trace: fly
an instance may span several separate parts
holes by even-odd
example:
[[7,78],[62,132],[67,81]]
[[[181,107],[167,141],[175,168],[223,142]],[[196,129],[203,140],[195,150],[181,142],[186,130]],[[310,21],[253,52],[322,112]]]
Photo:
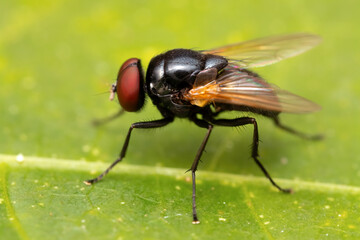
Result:
[[145,96],[148,95],[163,117],[155,121],[138,122],[131,124],[121,151],[118,158],[101,174],[95,178],[84,182],[90,185],[100,180],[118,163],[125,157],[133,129],[138,128],[143,129],[164,127],[170,123],[176,118],[187,118],[198,126],[207,130],[206,134],[198,150],[190,170],[192,174],[192,206],[193,224],[199,223],[196,207],[196,173],[199,162],[214,126],[221,126],[234,127],[248,125],[253,125],[253,136],[251,156],[274,187],[282,192],[290,193],[291,189],[282,188],[275,182],[259,160],[258,148],[259,144],[258,124],[254,117],[244,117],[229,119],[220,118],[219,114],[228,111],[252,112],[272,119],[277,127],[306,139],[316,140],[322,137],[318,135],[310,136],[295,130],[281,123],[279,117],[279,113],[308,113],[320,110],[320,106],[306,99],[279,88],[267,82],[249,68],[260,67],[275,63],[287,58],[295,56],[308,50],[320,43],[321,38],[313,34],[295,34],[263,38],[239,43],[204,51],[196,51],[188,49],[174,49],[156,56],[150,61],[145,79],[140,59],[136,58],[128,59],[120,68],[116,82],[111,89],[111,100],[116,94],[122,108],[118,115],[123,111],[136,112],[141,110],[144,104]]

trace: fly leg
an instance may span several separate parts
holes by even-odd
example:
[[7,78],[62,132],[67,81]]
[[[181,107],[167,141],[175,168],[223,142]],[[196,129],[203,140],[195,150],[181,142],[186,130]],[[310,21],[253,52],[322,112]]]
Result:
[[192,203],[193,215],[193,219],[192,223],[195,224],[199,224],[200,222],[198,219],[197,215],[196,206],[196,177],[195,173],[197,169],[200,159],[204,150],[208,140],[211,132],[214,126],[210,124],[203,120],[197,119],[198,118],[195,118],[191,119],[194,123],[200,127],[205,128],[208,130],[198,150],[192,165],[190,169],[187,171],[191,170],[192,174]]
[[156,128],[162,127],[168,124],[173,121],[173,118],[165,118],[163,119],[145,122],[141,122],[133,123],[130,127],[128,131],[127,136],[124,143],[121,151],[118,158],[102,173],[97,177],[93,179],[84,181],[85,184],[90,185],[95,183],[102,179],[112,168],[124,158],[129,144],[131,133],[134,128],[139,128],[143,129]]
[[294,129],[284,125],[280,122],[280,120],[278,116],[276,116],[271,119],[273,119],[276,126],[286,131],[304,139],[309,140],[313,140],[318,141],[316,140],[321,140],[324,138],[323,135],[319,134],[313,135],[309,135],[298,131]]
[[252,147],[252,153],[251,155],[255,162],[260,168],[264,174],[269,180],[273,186],[277,188],[279,190],[286,193],[290,193],[293,191],[290,189],[286,189],[281,187],[273,180],[268,172],[262,164],[258,159],[259,155],[258,154],[259,139],[258,128],[257,123],[255,118],[245,117],[240,117],[242,118],[230,119],[211,119],[208,121],[215,125],[236,127],[251,124],[254,126],[253,138]]
[[119,117],[124,113],[124,109],[121,108],[119,111],[107,117],[99,119],[94,119],[92,122],[92,124],[96,127],[103,125]]

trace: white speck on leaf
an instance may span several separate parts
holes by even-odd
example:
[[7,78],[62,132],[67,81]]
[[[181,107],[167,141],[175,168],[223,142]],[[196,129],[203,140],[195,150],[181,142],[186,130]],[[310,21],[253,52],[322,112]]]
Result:
[[24,155],[20,153],[16,156],[16,161],[20,163],[22,163],[24,160]]
[[288,159],[286,157],[282,157],[280,160],[281,164],[286,165],[288,163]]

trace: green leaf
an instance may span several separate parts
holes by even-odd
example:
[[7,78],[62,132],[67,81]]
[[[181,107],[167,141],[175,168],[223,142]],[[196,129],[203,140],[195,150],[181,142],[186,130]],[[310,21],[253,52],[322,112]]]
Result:
[[189,176],[183,170],[158,167],[149,167],[121,164],[106,179],[92,186],[87,186],[80,181],[95,175],[107,166],[103,163],[89,163],[82,161],[62,160],[26,157],[20,162],[13,156],[1,155],[0,189],[1,197],[1,223],[0,232],[5,233],[6,239],[46,239],[50,236],[55,239],[190,239],[198,238],[207,239],[229,238],[234,239],[314,239],[328,238],[335,239],[348,237],[355,238],[360,237],[357,229],[359,225],[358,208],[356,203],[360,197],[360,188],[340,185],[304,182],[300,181],[277,180],[284,186],[294,188],[296,194],[283,194],[274,190],[264,178],[215,173],[202,171],[198,172],[198,209],[201,225],[192,225],[191,204],[191,182]]
[[[292,1],[220,1],[210,0],[188,1],[164,0],[105,1],[71,0],[34,1],[23,0],[19,1],[2,1],[0,5],[0,141],[1,164],[0,239],[79,239],[126,239],[130,238],[161,239],[212,239],[232,238],[237,239],[315,239],[359,238],[360,228],[358,186],[360,186],[360,129],[360,91],[359,44],[360,40],[358,2],[349,0]],[[204,130],[185,120],[178,120],[161,130],[134,130],[126,157],[103,181],[91,187],[83,185],[82,181],[100,173],[115,159],[120,150],[131,123],[161,118],[159,112],[149,99],[141,113],[127,113],[109,124],[96,128],[90,125],[92,120],[115,113],[120,108],[116,101],[109,102],[107,93],[117,74],[119,66],[128,58],[137,57],[141,59],[145,70],[152,56],[174,48],[209,49],[227,44],[261,37],[298,32],[318,34],[324,41],[314,49],[302,55],[267,67],[253,69],[271,83],[320,104],[324,108],[317,113],[306,115],[279,115],[283,123],[306,133],[325,134],[325,140],[318,142],[305,141],[275,128],[269,119],[256,116],[260,133],[260,159],[271,175],[284,187],[292,187],[296,192],[291,195],[279,194],[269,183],[249,155],[253,127],[235,128],[215,127],[202,157],[198,175],[198,208],[201,225],[191,225],[191,185],[184,169],[188,169],[205,134]],[[248,115],[248,113],[232,112],[222,116],[230,118]],[[23,164],[13,160],[21,154],[26,156]]]

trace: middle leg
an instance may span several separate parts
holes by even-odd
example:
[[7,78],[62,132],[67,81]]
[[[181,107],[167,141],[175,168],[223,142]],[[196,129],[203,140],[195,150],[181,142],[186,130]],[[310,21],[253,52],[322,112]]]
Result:
[[191,119],[194,123],[200,127],[205,128],[208,130],[198,150],[192,165],[190,169],[187,171],[191,170],[192,174],[192,199],[193,219],[193,224],[199,224],[200,222],[198,219],[197,215],[196,206],[196,175],[195,173],[197,169],[200,159],[204,150],[210,135],[213,128],[213,125],[210,124],[203,120],[202,120],[195,117]]

